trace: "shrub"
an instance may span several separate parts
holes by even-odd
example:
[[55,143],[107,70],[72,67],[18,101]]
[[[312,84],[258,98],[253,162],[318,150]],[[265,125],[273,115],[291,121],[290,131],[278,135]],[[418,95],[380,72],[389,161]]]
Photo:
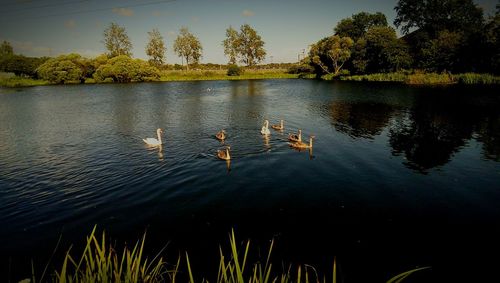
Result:
[[110,79],[115,82],[127,82],[154,81],[160,79],[160,73],[158,69],[149,65],[147,62],[139,59],[133,59],[125,55],[121,55],[108,60],[106,64],[99,66],[99,67],[94,74],[94,79],[98,82],[104,82]]
[[294,65],[290,67],[287,71],[288,74],[310,74],[314,72],[314,68],[311,66],[307,64],[302,64],[298,65]]
[[43,79],[53,83],[81,82],[84,82],[87,71],[86,64],[86,59],[77,54],[70,54],[68,55],[62,55],[55,58],[50,59],[40,66],[37,70],[38,75]]
[[243,69],[238,66],[234,64],[228,66],[227,75],[230,76],[239,76],[243,74]]

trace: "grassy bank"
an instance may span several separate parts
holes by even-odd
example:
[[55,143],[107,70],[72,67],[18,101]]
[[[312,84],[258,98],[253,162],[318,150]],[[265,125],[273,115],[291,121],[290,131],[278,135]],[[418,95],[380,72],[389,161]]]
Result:
[[0,77],[0,86],[5,87],[21,87],[34,86],[47,85],[50,83],[48,82],[43,80],[39,80],[28,78],[13,76],[15,77]]
[[[214,80],[240,80],[263,79],[287,79],[298,78],[299,74],[289,74],[283,69],[244,70],[246,71],[238,76],[227,76],[227,70],[221,69],[223,70],[201,70],[179,71],[167,70],[169,71],[162,71],[159,81],[165,82],[170,81],[191,81]],[[0,86],[7,87],[22,87],[46,85],[51,83],[47,81],[27,78],[14,76],[0,76]],[[85,81],[86,84],[93,84],[97,82],[93,79],[90,78]],[[67,84],[77,84],[80,82],[71,82]]]
[[500,76],[496,76],[489,74],[467,73],[460,74],[440,73],[421,73],[417,72],[413,73],[401,72],[396,73],[380,73],[365,75],[343,76],[338,79],[345,81],[383,82],[397,82],[412,85],[442,85],[453,84],[476,85],[493,85],[500,84]]
[[[73,282],[152,282],[190,282],[242,283],[301,282],[338,282],[337,267],[336,259],[333,260],[332,269],[325,273],[320,272],[310,265],[287,266],[275,267],[271,258],[274,242],[273,240],[263,258],[255,255],[250,246],[250,241],[241,242],[236,240],[234,230],[229,236],[229,245],[227,250],[219,249],[218,271],[216,278],[206,278],[196,272],[191,265],[188,254],[180,255],[175,262],[167,263],[162,256],[163,248],[154,258],[148,258],[144,253],[146,235],[131,248],[125,247],[120,251],[112,241],[108,242],[104,231],[101,237],[96,235],[96,228],[94,227],[80,256],[74,257],[69,249],[60,267],[51,273],[43,274],[38,278],[33,273],[31,278],[27,278],[22,282],[56,282],[60,283]],[[422,267],[406,271],[391,278],[386,282],[391,283],[400,282],[415,272],[430,268]],[[255,259],[255,263],[250,263],[250,258]]]
[[298,78],[298,74],[289,74],[283,69],[275,69],[253,70],[245,70],[244,73],[238,76],[227,76],[227,70],[221,69],[223,70],[201,70],[179,71],[163,71],[161,76],[160,81],[188,81],[211,80],[238,80],[261,79],[283,79]]

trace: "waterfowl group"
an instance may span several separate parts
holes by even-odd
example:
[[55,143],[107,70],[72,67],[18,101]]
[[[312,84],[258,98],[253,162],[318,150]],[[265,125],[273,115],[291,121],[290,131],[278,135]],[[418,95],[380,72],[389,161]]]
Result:
[[[312,149],[313,145],[313,140],[316,136],[310,136],[309,143],[302,142],[302,131],[299,129],[297,134],[293,133],[289,133],[288,137],[289,145],[294,148],[299,149]],[[161,134],[163,133],[162,129],[158,128],[156,132],[157,132],[157,138],[147,138],[142,140],[148,145],[151,146],[161,146],[162,144]],[[231,159],[230,150],[230,146],[226,146],[226,148],[222,150],[217,150],[217,156],[219,159],[228,161]],[[269,121],[265,120],[263,125],[261,129],[261,134],[267,137],[271,134],[269,128]],[[223,129],[215,134],[216,139],[221,141],[225,141],[226,137],[226,131]],[[284,129],[284,121],[281,119],[279,124],[275,124],[271,126],[274,130],[283,131]]]

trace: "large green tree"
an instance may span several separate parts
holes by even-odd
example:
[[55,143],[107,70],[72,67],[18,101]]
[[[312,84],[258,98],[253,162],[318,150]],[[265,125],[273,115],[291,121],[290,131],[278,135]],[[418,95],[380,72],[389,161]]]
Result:
[[189,32],[188,28],[182,27],[179,34],[174,43],[174,52],[178,54],[178,56],[184,58],[186,61],[186,69],[189,70],[189,64],[194,63],[198,63],[202,56],[202,51],[203,49],[201,43],[198,38]]
[[322,71],[316,73],[327,73],[336,76],[339,74],[344,64],[351,56],[351,49],[353,45],[353,40],[349,37],[342,37],[335,35],[323,39],[312,45],[310,50],[309,57],[311,58],[313,66],[315,67],[318,72],[319,68]]
[[104,34],[103,32],[104,38],[103,42],[108,51],[108,55],[110,58],[122,55],[131,56],[132,45],[130,40],[126,32],[125,28],[115,23],[111,23],[109,27],[105,29]]
[[439,32],[443,30],[458,31],[473,31],[481,28],[483,20],[483,13],[481,8],[471,0],[424,0],[420,1],[412,0],[399,0],[395,8],[397,14],[394,23],[397,27],[400,27],[405,34],[409,33],[412,29],[422,29],[430,33],[434,36]]
[[396,71],[400,69],[409,67],[411,63],[411,58],[408,52],[408,48],[405,42],[397,37],[394,29],[389,27],[377,26],[371,28],[367,31],[366,35],[358,40],[353,62],[357,69],[357,72],[364,72],[371,73]]
[[338,23],[334,29],[335,35],[342,37],[349,37],[355,41],[362,37],[368,30],[370,28],[374,26],[388,26],[387,20],[385,15],[379,12],[372,14],[365,12],[361,12],[356,14],[352,15],[352,17],[343,19]]
[[165,62],[165,56],[166,48],[163,37],[160,33],[158,29],[154,29],[148,33],[149,39],[148,43],[146,47],[146,53],[150,58],[150,63],[157,67],[162,66]]
[[38,76],[36,71],[39,66],[49,59],[46,57],[37,58],[35,57],[28,57],[21,55],[10,55],[12,56],[0,57],[0,71],[9,72],[13,73],[18,76],[28,76],[34,78]]
[[228,58],[229,56],[229,64],[236,64],[237,59],[239,55],[239,48],[240,38],[239,34],[235,29],[230,26],[226,31],[226,39],[223,41],[224,53]]
[[247,24],[243,24],[240,28],[238,39],[238,53],[241,57],[240,61],[248,66],[252,66],[260,62],[265,59],[266,52],[264,48],[264,44],[265,44],[260,35],[257,34],[256,30]]
[[0,58],[4,58],[8,56],[12,56],[14,54],[13,49],[10,43],[4,40],[0,46]]
[[451,32],[447,30],[439,31],[437,38],[431,40],[427,42],[422,50],[423,59],[422,63],[425,68],[432,71],[453,71],[457,69],[456,65],[460,62],[459,54],[460,46],[462,43],[463,37],[462,33],[456,32]]

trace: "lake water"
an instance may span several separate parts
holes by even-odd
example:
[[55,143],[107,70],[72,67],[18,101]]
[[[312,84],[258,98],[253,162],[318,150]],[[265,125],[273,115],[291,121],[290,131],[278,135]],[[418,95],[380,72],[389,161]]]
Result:
[[[276,241],[274,256],[278,270],[282,263],[309,263],[328,273],[336,255],[344,282],[383,282],[393,275],[418,266],[433,266],[415,277],[427,282],[491,275],[499,267],[500,236],[500,97],[496,88],[428,88],[397,85],[315,81],[311,80],[257,80],[61,86],[51,86],[0,90],[0,245],[2,274],[13,281],[29,273],[33,259],[40,275],[61,234],[58,256],[72,244],[81,245],[95,224],[119,243],[137,241],[147,229],[147,249],[153,254],[169,243],[166,253],[174,264],[179,251],[189,251],[195,273],[211,277],[218,260],[218,244],[226,244],[232,227],[240,240],[251,238],[253,246],[265,249],[273,237]],[[315,136],[313,151],[295,151],[286,142],[287,133],[302,129],[304,139]],[[226,130],[233,160],[228,164],[215,158],[216,150],[224,147],[213,135],[222,128]],[[259,134],[265,118],[273,124],[284,118],[284,133],[273,131],[267,140]],[[141,138],[156,136],[156,128],[164,129],[162,150],[146,147]]]

